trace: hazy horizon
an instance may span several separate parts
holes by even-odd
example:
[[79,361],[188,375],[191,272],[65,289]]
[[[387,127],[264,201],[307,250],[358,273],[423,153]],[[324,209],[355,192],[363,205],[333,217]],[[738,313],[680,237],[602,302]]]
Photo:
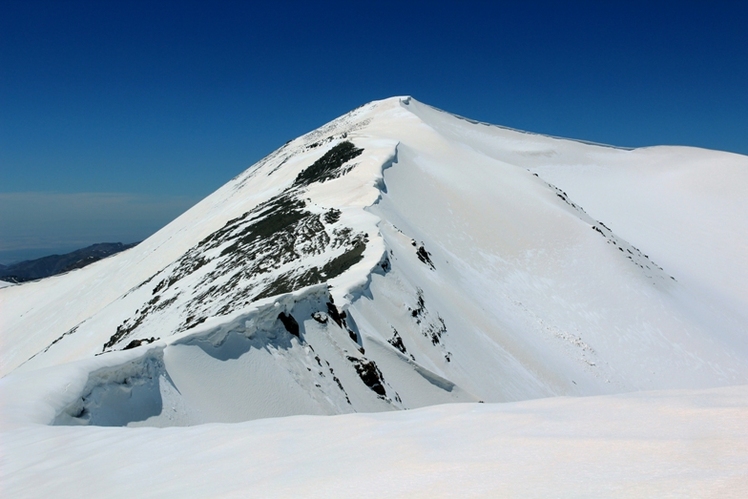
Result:
[[55,254],[62,254],[97,243],[110,242],[130,243],[144,240],[184,212],[199,200],[182,196],[149,196],[120,193],[56,193],[28,192],[24,193],[0,193],[0,257],[0,264],[5,265]]

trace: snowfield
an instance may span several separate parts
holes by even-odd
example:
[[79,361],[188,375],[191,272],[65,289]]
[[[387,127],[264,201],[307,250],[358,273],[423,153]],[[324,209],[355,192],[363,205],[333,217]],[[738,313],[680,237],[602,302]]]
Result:
[[3,446],[1,469],[4,498],[89,493],[98,496],[271,496],[336,497],[429,496],[524,497],[745,497],[748,490],[748,157],[680,146],[629,150],[542,136],[470,121],[427,106],[407,96],[369,103],[279,148],[135,248],[67,274],[0,289],[0,424]]
[[186,429],[25,426],[3,434],[3,497],[66,497],[82,495],[100,497],[516,497],[528,498],[667,497],[743,498],[748,487],[748,390],[745,386],[697,391],[641,392],[637,394],[580,398],[554,398],[503,404],[449,404],[411,411],[327,416],[299,416],[258,420],[244,423],[200,425]]

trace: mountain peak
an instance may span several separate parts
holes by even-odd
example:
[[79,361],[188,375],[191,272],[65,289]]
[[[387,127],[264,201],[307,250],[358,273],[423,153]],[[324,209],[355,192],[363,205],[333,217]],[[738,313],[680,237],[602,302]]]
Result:
[[[688,176],[674,160],[677,151],[623,150],[521,132],[471,121],[401,96],[368,103],[280,147],[135,248],[70,274],[0,290],[4,319],[3,374],[21,379],[45,368],[56,370],[69,387],[40,418],[41,423],[164,426],[253,419],[272,416],[394,410],[458,401],[511,401],[555,395],[590,395],[646,389],[719,386],[748,381],[748,346],[741,335],[742,311],[713,297],[732,287],[690,271],[689,261],[704,258],[690,232],[678,228],[678,211],[656,204],[657,194],[631,204],[637,218],[620,217],[606,208],[615,196],[586,188],[595,176],[610,175],[628,196],[636,192],[636,175]],[[738,243],[719,233],[710,250],[719,251],[737,280],[747,272],[731,248]],[[732,172],[745,172],[746,158],[705,151],[701,165],[720,163]],[[656,235],[667,229],[685,243],[676,250]],[[714,231],[719,213],[698,218],[699,230]],[[661,187],[676,198],[683,183]],[[731,293],[732,303],[748,303],[745,295]],[[654,235],[638,228],[655,226]]]

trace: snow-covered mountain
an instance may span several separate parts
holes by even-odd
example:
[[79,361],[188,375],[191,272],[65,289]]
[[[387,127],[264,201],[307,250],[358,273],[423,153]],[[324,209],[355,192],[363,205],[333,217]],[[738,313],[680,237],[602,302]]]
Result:
[[[537,135],[466,120],[405,97],[369,103],[287,144],[257,163],[135,248],[62,276],[0,289],[0,390],[2,427],[12,434],[17,456],[30,441],[47,442],[48,431],[66,431],[58,425],[137,426],[186,426],[212,422],[239,422],[271,417],[393,411],[456,402],[507,402],[558,396],[603,395],[645,390],[710,389],[748,383],[748,157],[684,147],[658,147],[630,150]],[[608,414],[620,399],[602,398],[600,413]],[[188,427],[175,436],[207,441]],[[489,407],[480,414],[504,413]]]
[[447,402],[501,402],[559,395],[590,395],[652,389],[714,387],[748,382],[748,286],[748,243],[747,158],[737,155],[684,148],[619,149],[535,135],[473,122],[437,110],[407,97],[370,103],[286,145],[253,166],[136,248],[68,275],[3,290],[2,374],[18,375],[55,367],[68,387],[64,408],[55,408],[54,423],[160,426],[239,421],[275,416],[407,409]]

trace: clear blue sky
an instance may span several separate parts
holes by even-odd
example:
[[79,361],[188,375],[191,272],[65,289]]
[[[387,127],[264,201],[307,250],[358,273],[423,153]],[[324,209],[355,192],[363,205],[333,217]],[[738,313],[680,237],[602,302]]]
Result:
[[475,119],[536,132],[625,146],[664,144],[691,145],[748,154],[748,9],[745,2],[580,1],[576,2],[298,2],[4,1],[0,6],[0,261],[106,240],[131,240],[143,238],[279,145],[367,101],[406,93],[428,104]]

